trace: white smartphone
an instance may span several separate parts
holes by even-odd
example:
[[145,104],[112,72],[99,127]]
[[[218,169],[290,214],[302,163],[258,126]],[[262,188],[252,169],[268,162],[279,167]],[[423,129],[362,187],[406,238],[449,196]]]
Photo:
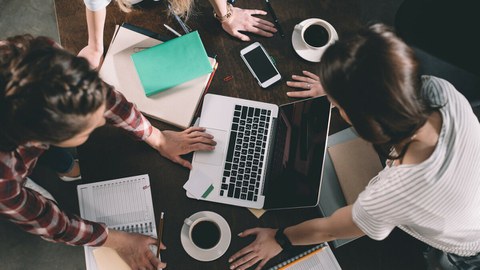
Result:
[[281,75],[270,58],[270,57],[264,48],[259,42],[255,42],[240,51],[240,55],[252,74],[256,79],[261,87],[265,88],[273,84],[281,79]]

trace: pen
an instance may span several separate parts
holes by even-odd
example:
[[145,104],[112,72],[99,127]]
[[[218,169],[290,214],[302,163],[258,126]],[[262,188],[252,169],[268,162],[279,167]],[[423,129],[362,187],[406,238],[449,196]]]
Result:
[[164,27],[165,27],[174,34],[178,36],[182,36],[172,28],[169,26],[165,24],[164,23]]
[[190,33],[191,31],[191,30],[181,19],[172,9],[170,4],[168,4],[168,8],[171,14],[173,14],[174,17],[178,23],[182,28],[185,33]]
[[157,251],[156,257],[159,258],[160,252],[160,247],[162,239],[163,230],[164,218],[164,212],[161,212],[160,219],[158,227],[157,240],[158,238]]
[[284,33],[282,29],[279,21],[273,9],[273,8],[270,3],[269,0],[266,0],[266,2],[267,8],[273,19],[276,27],[278,30],[281,37],[284,38]]

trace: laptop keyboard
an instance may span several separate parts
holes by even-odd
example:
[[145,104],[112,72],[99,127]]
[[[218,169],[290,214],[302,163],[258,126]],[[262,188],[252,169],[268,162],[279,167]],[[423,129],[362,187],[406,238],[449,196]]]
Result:
[[271,115],[271,111],[269,110],[239,105],[236,105],[232,122],[230,138],[226,159],[220,192],[220,196],[252,201],[257,201],[260,188],[260,181],[262,174],[263,163]]

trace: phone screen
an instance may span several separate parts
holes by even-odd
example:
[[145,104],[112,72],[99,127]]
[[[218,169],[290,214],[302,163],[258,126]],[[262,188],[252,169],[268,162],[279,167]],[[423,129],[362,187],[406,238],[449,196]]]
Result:
[[262,83],[263,83],[278,74],[276,70],[273,65],[268,58],[268,57],[264,52],[259,46],[245,54],[244,56],[246,60],[249,64],[260,81]]

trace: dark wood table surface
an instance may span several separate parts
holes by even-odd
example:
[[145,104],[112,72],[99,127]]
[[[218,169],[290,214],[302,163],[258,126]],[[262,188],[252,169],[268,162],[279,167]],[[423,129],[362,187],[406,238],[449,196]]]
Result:
[[[228,257],[252,241],[253,238],[240,238],[236,235],[245,229],[258,226],[270,227],[287,226],[320,216],[318,209],[314,208],[268,211],[259,220],[245,208],[188,199],[182,186],[188,180],[188,170],[165,159],[143,142],[134,141],[127,133],[116,128],[106,126],[95,131],[87,142],[78,149],[82,167],[83,182],[93,182],[149,173],[152,189],[152,193],[156,216],[163,210],[165,214],[164,241],[168,248],[161,256],[168,264],[168,269],[228,269]],[[207,1],[197,1],[196,8],[197,13],[187,23],[193,30],[198,30],[208,53],[217,56],[219,66],[208,92],[224,95],[281,104],[294,101],[284,94],[291,89],[284,84],[292,74],[300,74],[302,70],[317,71],[318,65],[302,59],[293,50],[291,39],[293,29],[296,24],[307,18],[321,18],[331,23],[340,35],[362,24],[362,19],[358,13],[362,1],[278,0],[271,1],[285,33],[285,38],[276,35],[270,39],[250,34],[251,42],[242,42],[226,34],[212,15],[212,10]],[[415,269],[419,259],[415,248],[411,248],[412,239],[395,230],[389,241],[379,242],[364,237],[333,251],[343,269]],[[184,219],[199,211],[213,211],[224,217],[229,224],[232,232],[232,241],[226,253],[217,260],[210,262],[199,262],[189,256],[184,250],[180,241],[180,232]],[[167,16],[162,5],[137,10],[129,14],[120,13],[117,7],[109,5],[105,32],[105,44],[109,43],[113,33],[114,25],[126,22],[166,35],[174,36],[163,27],[164,22],[181,32],[180,28],[172,18]],[[283,77],[283,81],[263,90],[254,79],[240,57],[239,51],[254,41],[259,41],[275,60],[278,68]],[[73,2],[61,0],[56,0],[57,14],[59,9],[66,13],[58,17],[62,43],[65,48],[77,52],[84,46],[87,39],[84,23],[69,23],[73,21],[81,21],[84,15],[78,0]],[[347,127],[339,116],[338,111],[333,109],[331,134]],[[237,2],[240,7],[247,8],[266,9],[264,1],[242,0]],[[152,120],[153,125],[161,129],[177,129],[158,121]],[[291,255],[283,253],[272,260],[269,265]],[[401,257],[395,256],[399,247],[406,247]],[[222,79],[227,76],[233,76],[233,80],[226,82]],[[191,154],[185,157],[191,160]],[[271,16],[264,17],[271,21]]]

